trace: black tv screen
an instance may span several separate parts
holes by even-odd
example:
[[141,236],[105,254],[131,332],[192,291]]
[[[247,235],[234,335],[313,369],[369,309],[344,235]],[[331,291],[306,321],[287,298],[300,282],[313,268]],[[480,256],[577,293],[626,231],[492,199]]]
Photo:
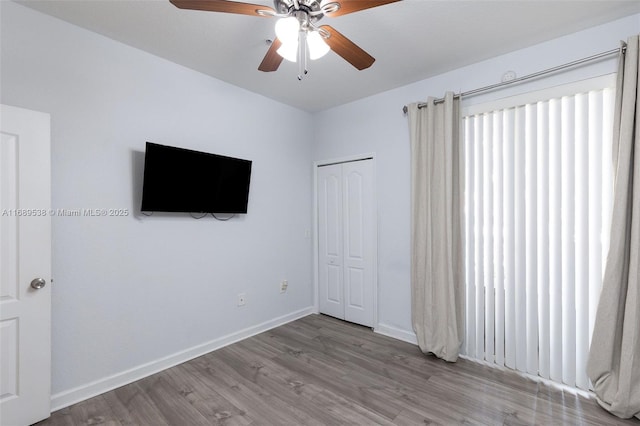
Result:
[[252,161],[229,157],[147,142],[146,146],[141,210],[152,212],[229,213],[246,213],[247,209]]

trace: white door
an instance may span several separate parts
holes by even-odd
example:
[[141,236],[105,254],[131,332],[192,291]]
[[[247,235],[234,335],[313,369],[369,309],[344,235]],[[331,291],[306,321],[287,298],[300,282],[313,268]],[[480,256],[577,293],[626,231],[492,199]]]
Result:
[[318,272],[319,312],[367,326],[374,326],[375,269],[374,260],[376,252],[373,159],[348,162],[318,167],[317,173],[318,221]]
[[0,313],[0,425],[28,425],[48,417],[50,413],[51,343],[51,241],[50,196],[50,119],[48,114],[2,105],[0,111]]
[[318,223],[319,267],[318,287],[319,291],[319,308],[320,312],[339,318],[344,319],[343,248],[342,179],[342,165],[320,166],[317,171]]

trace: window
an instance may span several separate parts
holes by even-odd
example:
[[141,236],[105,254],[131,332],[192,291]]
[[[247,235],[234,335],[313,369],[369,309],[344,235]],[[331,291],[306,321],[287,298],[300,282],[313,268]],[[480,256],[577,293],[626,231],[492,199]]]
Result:
[[463,131],[465,142],[465,184],[466,331],[463,353],[468,356],[583,389],[589,389],[586,364],[608,245],[608,234],[612,194],[611,137],[614,94],[614,77],[606,76],[548,90],[519,96],[466,109],[463,113]]

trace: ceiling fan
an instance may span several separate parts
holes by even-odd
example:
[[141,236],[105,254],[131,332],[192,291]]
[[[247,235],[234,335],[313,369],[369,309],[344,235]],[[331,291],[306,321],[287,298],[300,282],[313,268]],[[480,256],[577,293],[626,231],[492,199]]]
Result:
[[221,12],[266,17],[280,18],[275,25],[276,36],[258,68],[262,72],[276,71],[284,59],[298,63],[298,79],[301,80],[307,73],[308,59],[317,59],[332,50],[360,71],[371,66],[375,59],[353,42],[329,25],[316,26],[317,22],[325,16],[335,17],[395,2],[401,0],[340,0],[336,1],[318,0],[274,0],[274,7],[253,4],[227,0],[169,0],[172,4],[181,9]]

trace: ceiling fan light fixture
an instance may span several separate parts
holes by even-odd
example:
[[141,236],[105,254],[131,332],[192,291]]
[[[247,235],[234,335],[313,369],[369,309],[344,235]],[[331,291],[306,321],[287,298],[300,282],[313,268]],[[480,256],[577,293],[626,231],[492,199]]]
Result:
[[329,52],[330,48],[318,31],[310,31],[307,35],[307,42],[309,49],[309,56],[311,60],[315,60],[321,58]]
[[293,17],[280,18],[276,23],[275,28],[276,35],[283,45],[290,44],[297,44],[298,38],[298,33],[300,29],[300,24],[297,18]]
[[298,44],[296,39],[295,42],[284,43],[277,49],[277,53],[285,59],[291,62],[297,62]]

